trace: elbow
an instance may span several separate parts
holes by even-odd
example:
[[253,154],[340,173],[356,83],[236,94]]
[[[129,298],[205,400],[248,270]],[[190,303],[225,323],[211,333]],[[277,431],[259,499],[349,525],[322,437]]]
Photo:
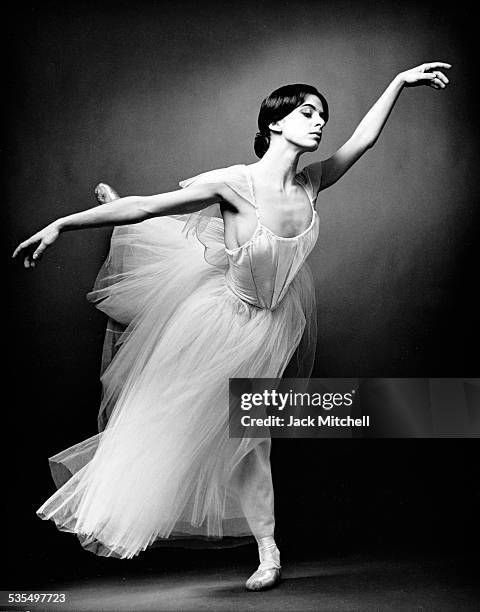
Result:
[[355,144],[357,149],[362,152],[367,150],[373,147],[377,140],[379,135],[377,134],[372,134],[365,130],[360,132],[358,130],[355,136]]
[[134,213],[133,213],[136,222],[141,222],[141,221],[160,216],[162,215],[162,212],[157,205],[156,207],[153,202],[149,200],[149,196],[145,197],[135,197]]
[[359,140],[359,145],[361,150],[365,151],[372,148],[375,144],[378,138],[378,136],[363,135]]
[[158,212],[155,213],[149,203],[147,197],[135,196],[131,196],[131,208],[129,205],[129,215],[131,223],[136,223],[158,215]]

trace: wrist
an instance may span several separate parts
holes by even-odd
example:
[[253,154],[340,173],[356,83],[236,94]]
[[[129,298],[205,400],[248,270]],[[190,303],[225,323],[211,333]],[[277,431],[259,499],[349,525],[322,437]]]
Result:
[[50,226],[56,229],[60,232],[65,231],[66,227],[66,223],[64,218],[59,218],[49,225],[52,225]]
[[394,78],[392,82],[395,85],[400,88],[401,88],[406,85],[405,84],[406,82],[403,73],[398,73]]

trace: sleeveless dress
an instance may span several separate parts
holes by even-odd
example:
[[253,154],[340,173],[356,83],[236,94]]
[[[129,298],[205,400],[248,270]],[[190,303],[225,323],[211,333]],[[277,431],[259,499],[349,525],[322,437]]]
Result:
[[270,438],[228,438],[228,378],[310,377],[316,344],[316,312],[313,279],[305,260],[318,238],[319,220],[314,203],[318,192],[315,176],[307,167],[295,176],[311,202],[312,216],[308,228],[293,238],[278,236],[262,223],[248,166],[236,165],[204,173],[178,183],[184,188],[204,182],[224,181],[256,209],[257,226],[250,240],[236,249],[226,249],[218,203],[197,213],[154,218],[137,224],[114,228],[110,251],[87,298],[109,316],[102,361],[102,398],[99,418],[100,432],[49,459],[57,490],[36,512],[40,518],[53,520],[59,529],[76,534],[84,547],[99,555],[130,558],[154,543],[177,538],[215,538],[273,534],[273,492],[269,459]]

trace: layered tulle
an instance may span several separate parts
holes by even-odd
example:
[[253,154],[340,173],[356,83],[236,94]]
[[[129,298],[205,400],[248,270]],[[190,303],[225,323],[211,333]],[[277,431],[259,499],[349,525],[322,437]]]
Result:
[[223,240],[222,219],[210,219],[202,234],[218,257],[213,264],[205,258],[205,246],[193,235],[185,235],[182,217],[162,217],[134,225],[115,228],[108,257],[88,298],[115,323],[106,337],[103,360],[101,416],[103,431],[51,458],[52,471],[59,490],[37,511],[41,518],[54,520],[59,529],[78,534],[84,546],[99,554],[132,557],[159,539],[191,536],[212,537],[251,535],[252,505],[245,482],[257,492],[272,495],[268,439],[233,439],[228,436],[228,381],[235,377],[279,377],[285,372],[290,376],[309,377],[313,363],[316,333],[315,302],[311,274],[306,264],[299,270],[276,310],[262,309],[241,301],[225,283],[226,262],[221,258]]

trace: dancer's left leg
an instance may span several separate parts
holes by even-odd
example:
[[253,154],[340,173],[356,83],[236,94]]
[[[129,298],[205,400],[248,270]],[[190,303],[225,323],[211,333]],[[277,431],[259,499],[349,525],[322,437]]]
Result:
[[[262,590],[270,588],[279,582],[281,574],[280,554],[274,539],[274,494],[271,474],[270,459],[271,439],[265,439],[246,455],[235,469],[232,478],[232,484],[236,489],[239,495],[244,513],[250,528],[257,542],[260,564],[258,568],[246,582],[247,590]],[[95,189],[95,195],[99,204],[104,204],[115,200],[120,197],[112,187],[105,183],[99,183]],[[108,331],[115,334],[115,326],[120,325],[109,318],[105,343],[109,341]],[[104,428],[109,415],[99,415],[100,430]],[[112,345],[111,359],[114,353],[115,336]]]
[[246,588],[250,590],[263,590],[272,587],[279,582],[281,575],[280,554],[274,539],[274,529],[275,525],[274,512],[274,495],[270,464],[270,457],[271,439],[263,441],[245,456],[235,470],[233,477],[233,483],[239,494],[243,510],[251,530],[257,542],[259,553],[260,564],[258,568],[246,582]]

